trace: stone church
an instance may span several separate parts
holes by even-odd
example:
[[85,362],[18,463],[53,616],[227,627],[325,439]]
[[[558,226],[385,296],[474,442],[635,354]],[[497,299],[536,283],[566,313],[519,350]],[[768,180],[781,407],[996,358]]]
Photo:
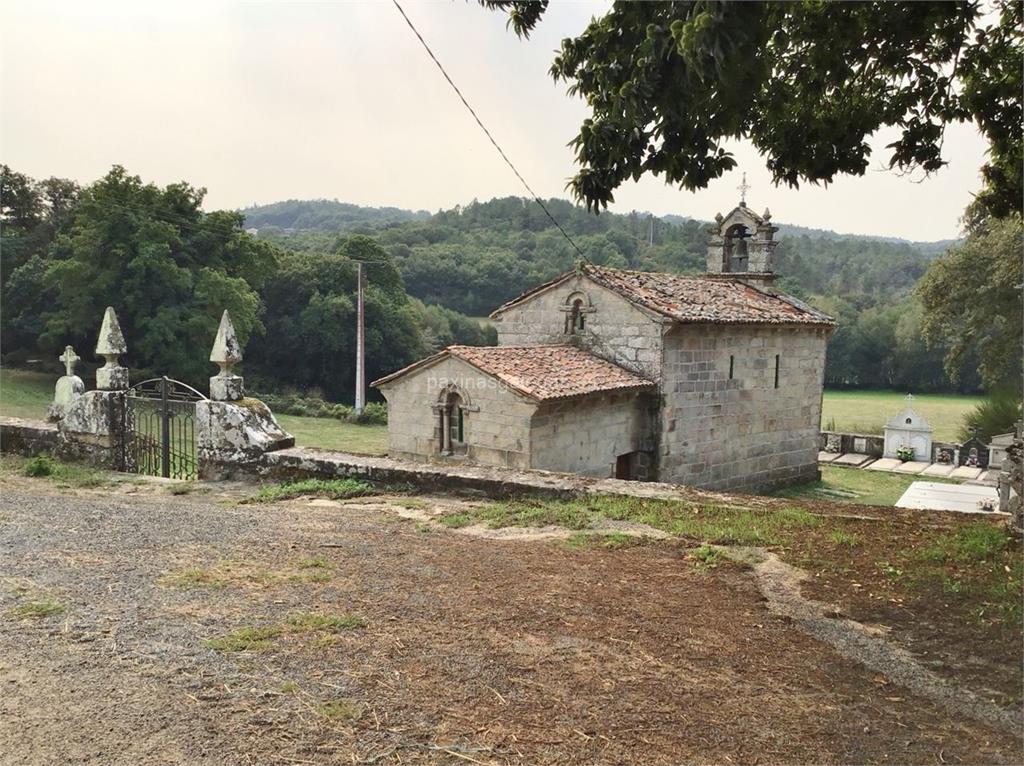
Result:
[[742,202],[726,218],[719,215],[710,230],[705,276],[688,276],[630,271],[584,264],[498,307],[491,315],[498,329],[498,347],[453,346],[374,382],[388,402],[390,455],[398,458],[461,461],[631,479],[676,482],[705,488],[759,490],[815,479],[827,339],[836,327],[831,317],[773,288],[775,232],[769,211],[759,216]]

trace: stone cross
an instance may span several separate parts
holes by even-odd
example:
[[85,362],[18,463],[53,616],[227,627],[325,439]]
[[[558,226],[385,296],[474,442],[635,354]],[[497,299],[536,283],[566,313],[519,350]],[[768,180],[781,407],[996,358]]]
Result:
[[66,376],[70,377],[74,375],[74,368],[77,361],[80,361],[80,357],[75,354],[72,346],[68,345],[65,348],[64,353],[57,359],[65,364]]
[[914,397],[911,393],[908,393],[905,398],[908,404],[908,406],[913,403]]
[[74,351],[71,345],[67,345],[62,355],[58,357],[59,361],[64,362],[66,374],[59,378],[55,386],[54,399],[48,409],[47,418],[51,421],[59,421],[64,418],[76,399],[84,393],[85,389],[84,382],[74,374],[75,363],[81,359]]

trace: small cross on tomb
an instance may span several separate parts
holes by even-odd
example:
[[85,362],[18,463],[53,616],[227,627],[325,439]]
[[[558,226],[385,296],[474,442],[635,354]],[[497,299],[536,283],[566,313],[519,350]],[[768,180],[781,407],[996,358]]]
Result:
[[745,171],[742,175],[742,182],[737,188],[741,193],[741,204],[745,204],[746,200],[746,195],[751,187],[747,184]]
[[65,349],[63,354],[58,359],[65,364],[66,376],[70,377],[74,375],[74,367],[76,363],[80,358],[74,351],[72,346],[68,345]]

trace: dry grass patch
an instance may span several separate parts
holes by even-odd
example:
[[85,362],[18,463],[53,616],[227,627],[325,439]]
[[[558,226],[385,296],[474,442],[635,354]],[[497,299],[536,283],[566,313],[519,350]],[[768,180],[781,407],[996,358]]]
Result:
[[65,607],[57,601],[50,599],[25,602],[16,606],[9,610],[8,614],[15,619],[38,619],[57,615],[61,614],[65,611]]
[[333,634],[365,626],[365,621],[359,616],[347,614],[335,615],[312,613],[301,613],[289,616],[285,622],[264,626],[250,626],[239,628],[222,636],[207,640],[206,645],[213,650],[225,653],[232,653],[248,651],[263,651],[272,648],[276,639],[289,635],[301,635],[318,634],[315,645],[326,645],[322,639],[329,636],[332,640],[328,643],[333,643]]
[[221,589],[227,587],[273,587],[288,583],[323,583],[331,580],[333,565],[321,555],[316,557],[298,559],[288,568],[275,570],[264,568],[248,562],[225,560],[206,567],[190,567],[167,573],[156,581],[160,586],[185,590],[208,589]]

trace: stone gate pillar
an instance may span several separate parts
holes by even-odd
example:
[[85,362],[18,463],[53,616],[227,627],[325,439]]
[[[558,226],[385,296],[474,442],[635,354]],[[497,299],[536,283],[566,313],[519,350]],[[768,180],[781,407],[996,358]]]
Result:
[[234,365],[242,362],[242,352],[229,313],[224,310],[209,360],[220,366],[220,372],[210,379],[210,399],[198,402],[196,406],[197,450],[200,477],[206,479],[226,477],[251,470],[260,457],[266,452],[294,446],[294,438],[282,429],[265,403],[256,399],[244,397],[244,379],[232,371]]
[[123,468],[124,418],[124,396],[129,384],[128,370],[119,363],[119,357],[127,352],[126,344],[113,307],[107,307],[102,322],[95,353],[105,359],[105,365],[96,371],[97,389],[76,395],[66,407],[58,426],[59,431],[57,453],[63,457],[81,460],[112,470]]

